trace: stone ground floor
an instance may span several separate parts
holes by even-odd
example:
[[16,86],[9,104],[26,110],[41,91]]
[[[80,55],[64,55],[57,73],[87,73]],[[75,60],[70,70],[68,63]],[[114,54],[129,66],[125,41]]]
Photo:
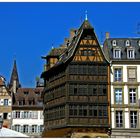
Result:
[[112,138],[140,138],[140,129],[112,129],[111,139]]
[[71,138],[69,137],[74,138],[106,138],[111,137],[108,134],[106,129],[104,128],[63,128],[59,129],[47,130],[45,132],[45,129],[42,135],[42,137],[53,138],[69,138],[67,137]]

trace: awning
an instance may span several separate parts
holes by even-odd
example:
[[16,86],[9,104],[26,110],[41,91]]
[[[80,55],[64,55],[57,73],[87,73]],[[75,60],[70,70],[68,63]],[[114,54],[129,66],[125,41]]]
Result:
[[12,138],[17,138],[26,137],[30,137],[26,135],[16,131],[6,128],[2,127],[2,129],[0,129],[0,138],[5,138],[3,137],[7,138],[9,137]]

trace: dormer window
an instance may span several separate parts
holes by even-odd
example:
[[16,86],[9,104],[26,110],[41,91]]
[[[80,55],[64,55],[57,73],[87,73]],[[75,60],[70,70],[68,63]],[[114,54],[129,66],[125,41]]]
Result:
[[24,91],[24,94],[27,95],[30,93],[28,91]]
[[116,40],[113,40],[112,42],[112,46],[116,46],[117,45]]
[[140,39],[138,42],[138,46],[140,46]]
[[114,49],[113,55],[115,59],[117,59],[121,58],[121,50],[119,49]]
[[134,59],[135,57],[135,53],[134,49],[128,49],[127,52],[127,58],[130,59]]
[[130,46],[130,42],[131,41],[127,40],[126,39],[125,46]]

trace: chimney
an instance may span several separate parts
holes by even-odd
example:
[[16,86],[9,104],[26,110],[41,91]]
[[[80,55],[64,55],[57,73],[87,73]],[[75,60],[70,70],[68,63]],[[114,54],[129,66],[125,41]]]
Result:
[[76,33],[76,29],[71,29],[70,32],[70,38],[73,38],[74,37]]
[[67,46],[68,41],[69,43],[69,38],[65,38],[64,41],[64,46]]
[[105,34],[106,39],[109,39],[110,38],[110,34],[111,33],[107,32]]

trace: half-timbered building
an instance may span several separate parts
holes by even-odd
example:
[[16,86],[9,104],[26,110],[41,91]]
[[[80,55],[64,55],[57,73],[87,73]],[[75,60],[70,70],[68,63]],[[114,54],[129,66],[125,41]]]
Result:
[[44,127],[43,137],[108,137],[108,130],[110,127],[110,90],[109,86],[110,82],[110,64],[106,58],[103,52],[95,33],[93,28],[87,19],[82,23],[82,24],[78,30],[74,30],[72,39],[68,40],[67,47],[63,53],[61,53],[55,64],[51,68],[47,69],[43,72],[41,76],[44,80],[44,85],[45,87],[42,96],[43,96],[44,110]]
[[12,97],[10,92],[6,85],[5,80],[6,79],[2,76],[0,76],[0,118],[4,119],[3,120],[3,127],[10,128],[11,128],[11,120],[12,104]]
[[11,92],[12,97],[11,116],[11,129],[25,134],[31,137],[41,137],[41,136],[43,129],[43,106],[42,102],[41,93],[43,89],[43,83],[42,85],[38,78],[37,80],[36,87],[32,88],[25,88],[21,87],[19,79],[17,67],[16,62],[16,60],[14,60],[14,63],[10,81],[9,86],[9,88]]

